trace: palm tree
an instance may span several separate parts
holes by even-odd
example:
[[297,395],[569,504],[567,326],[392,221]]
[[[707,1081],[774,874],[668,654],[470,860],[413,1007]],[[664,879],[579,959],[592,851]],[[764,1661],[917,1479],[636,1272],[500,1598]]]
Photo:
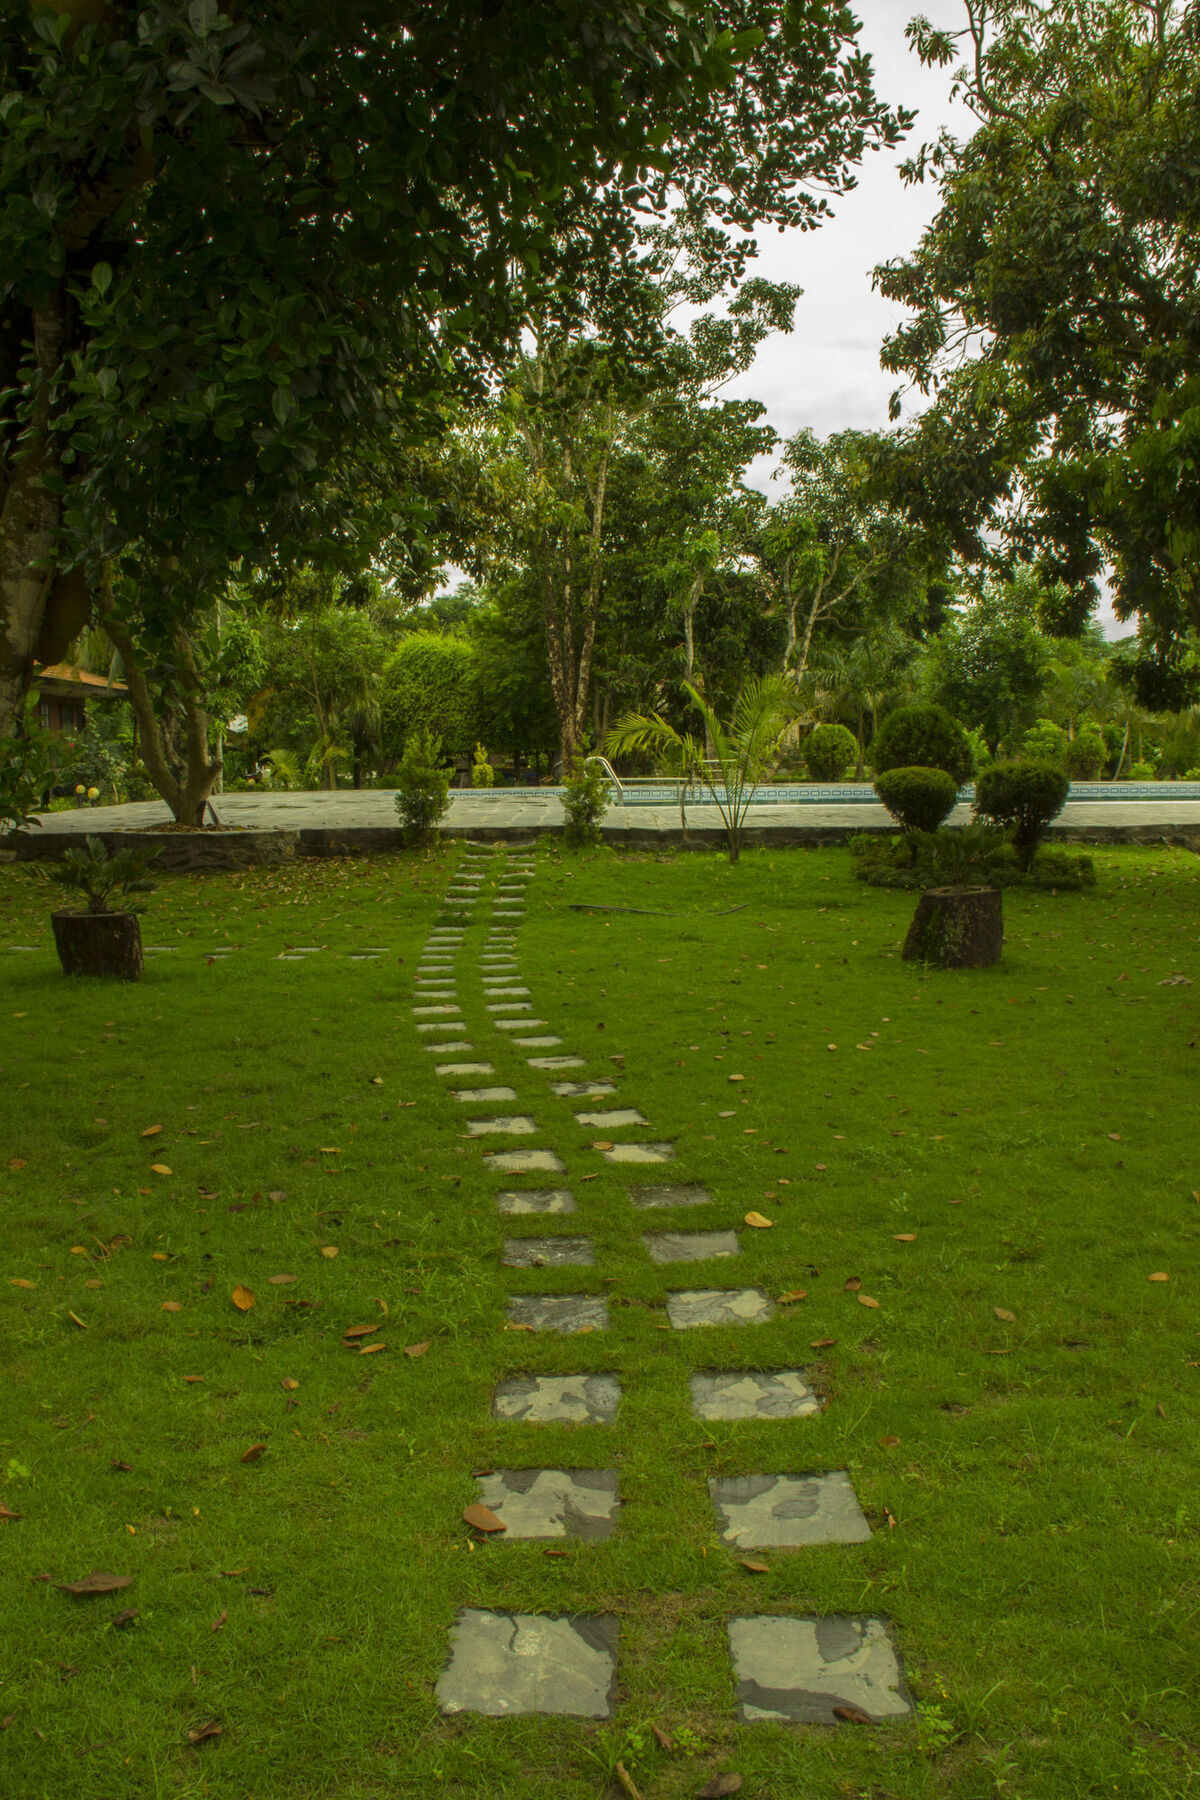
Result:
[[729,723],[723,723],[695,687],[685,681],[684,688],[702,717],[712,754],[692,733],[681,733],[659,714],[625,716],[609,731],[603,743],[609,756],[649,751],[667,758],[684,774],[693,770],[717,807],[726,830],[730,864],[738,861],[745,816],[757,785],[776,754],[782,734],[802,704],[791,683],[778,675],[748,680],[740,690]]

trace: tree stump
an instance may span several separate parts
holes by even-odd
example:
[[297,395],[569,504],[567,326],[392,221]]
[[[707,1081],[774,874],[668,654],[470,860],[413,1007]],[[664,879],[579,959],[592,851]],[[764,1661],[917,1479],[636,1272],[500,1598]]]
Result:
[[983,968],[998,962],[1003,948],[1002,890],[990,887],[968,888],[946,887],[924,891],[920,899],[902,949],[902,960],[918,960],[944,968]]
[[102,913],[55,912],[50,916],[61,966],[66,975],[107,976],[134,982],[141,977],[144,968],[139,918],[133,913]]

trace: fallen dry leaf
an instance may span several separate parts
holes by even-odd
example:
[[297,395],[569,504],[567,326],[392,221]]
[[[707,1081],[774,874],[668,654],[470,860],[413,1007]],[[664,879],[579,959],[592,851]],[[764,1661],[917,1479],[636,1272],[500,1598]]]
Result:
[[169,1260],[168,1254],[163,1252],[150,1253],[152,1260],[156,1260],[161,1262],[165,1262]]
[[899,1436],[888,1434],[883,1436],[879,1439],[879,1443],[882,1448],[888,1449],[896,1447],[900,1444]]
[[287,1194],[285,1190],[268,1190],[268,1199],[273,1202],[279,1203],[287,1199]]
[[378,1342],[371,1344],[361,1346],[358,1350],[358,1354],[363,1355],[369,1355],[386,1350],[387,1346],[385,1343]]
[[807,1290],[791,1290],[779,1296],[779,1304],[791,1304],[804,1300],[807,1296]]
[[69,1253],[73,1255],[81,1255],[86,1256],[90,1254],[87,1247],[78,1245],[71,1247]]
[[296,1391],[300,1385],[297,1380],[291,1377],[285,1377],[281,1379],[280,1385],[283,1390],[289,1392]]
[[138,1616],[138,1608],[128,1608],[117,1614],[110,1623],[114,1629],[122,1629],[134,1621]]
[[169,1166],[162,1163],[156,1163],[151,1165],[151,1171],[163,1176],[169,1176],[173,1174],[172,1170]]
[[78,1327],[82,1329],[88,1329],[86,1323],[73,1311],[68,1311],[68,1318]]
[[339,1253],[338,1247],[331,1245],[326,1245],[321,1247],[320,1253],[323,1258],[330,1259],[336,1258]]
[[643,1797],[622,1761],[618,1760],[615,1764],[615,1772],[620,1785],[630,1800],[643,1800]]
[[343,1341],[349,1341],[370,1335],[380,1329],[379,1323],[348,1327],[343,1333]]
[[1152,1273],[1148,1276],[1148,1281],[1156,1283],[1163,1283],[1168,1282],[1170,1278],[1168,1273],[1160,1271]]
[[756,1229],[772,1229],[773,1223],[758,1211],[751,1211],[745,1215],[744,1223]]
[[814,1349],[821,1349],[834,1346],[838,1340],[831,1338],[823,1338],[811,1342],[810,1347]]
[[19,1158],[9,1159],[8,1166],[9,1170],[15,1172],[20,1170],[27,1166],[27,1159]]
[[902,1233],[900,1234],[894,1234],[894,1241],[905,1243],[910,1243],[916,1241],[916,1233]]
[[242,1463],[250,1463],[259,1460],[267,1447],[265,1443],[260,1442],[249,1447],[242,1455],[240,1459]]
[[604,1140],[597,1140],[592,1143],[591,1147],[595,1150],[605,1152],[612,1150],[614,1146],[612,1141]]
[[1004,1308],[998,1306],[994,1308],[994,1315],[1000,1322],[1016,1322],[1016,1318],[1015,1314]]
[[105,1284],[102,1280],[96,1279],[87,1279],[83,1285],[90,1290],[103,1290]]
[[431,1346],[431,1340],[409,1346],[404,1347],[403,1354],[414,1359],[424,1355],[428,1351]]
[[675,1744],[669,1733],[656,1724],[652,1724],[652,1732],[661,1749],[668,1754],[675,1754]]
[[704,1787],[697,1791],[696,1800],[725,1800],[725,1797],[738,1793],[742,1789],[743,1779],[741,1775],[733,1772],[728,1772],[713,1777]]
[[298,1278],[291,1274],[284,1273],[274,1275],[268,1278],[269,1285],[285,1285],[294,1283]]
[[26,1290],[35,1290],[37,1283],[24,1278],[10,1278],[9,1284],[15,1287]]
[[761,1562],[744,1558],[740,1559],[741,1566],[750,1572],[757,1574],[761,1574],[769,1572],[769,1565]]
[[143,1139],[153,1137],[161,1133],[163,1128],[161,1124],[155,1124],[142,1131],[140,1135]]
[[745,1078],[743,1074],[730,1074],[727,1080],[732,1083],[739,1083],[744,1082]]
[[182,1307],[180,1302],[172,1300],[163,1301],[160,1309],[166,1312],[175,1313],[181,1312]]
[[216,1720],[210,1720],[202,1724],[191,1728],[187,1731],[187,1741],[194,1745],[223,1734],[223,1724]]
[[870,1309],[876,1310],[879,1309],[880,1304],[878,1300],[865,1294],[859,1293],[855,1295],[859,1304]]
[[853,1276],[848,1278],[844,1283],[844,1291],[856,1292],[860,1290],[862,1285],[861,1277]]
[[239,1311],[245,1312],[253,1308],[256,1303],[256,1297],[252,1291],[243,1285],[239,1284],[233,1289],[231,1298],[234,1305]]
[[186,1384],[195,1384],[202,1383],[206,1378],[200,1375],[186,1375],[181,1378]]
[[11,1510],[2,1502],[0,1502],[0,1520],[15,1521],[21,1519],[23,1515]]
[[833,1706],[832,1710],[835,1717],[847,1722],[859,1724],[872,1724],[876,1723],[875,1719],[862,1709],[850,1703],[840,1703]]
[[507,1527],[490,1509],[480,1503],[474,1503],[465,1508],[462,1515],[464,1522],[474,1529],[484,1533],[494,1533],[506,1531]]
[[124,1589],[133,1584],[133,1578],[97,1570],[75,1582],[56,1584],[62,1591],[81,1596],[97,1594],[106,1594]]
[[210,1631],[214,1634],[222,1629],[227,1620],[227,1611],[223,1610],[220,1614],[217,1619],[213,1621],[210,1627]]

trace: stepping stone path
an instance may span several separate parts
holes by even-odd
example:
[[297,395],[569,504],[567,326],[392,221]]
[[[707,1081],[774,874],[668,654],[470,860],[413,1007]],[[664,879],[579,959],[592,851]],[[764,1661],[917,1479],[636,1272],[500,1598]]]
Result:
[[[423,1048],[444,1058],[433,1069],[461,1105],[529,1107],[464,1120],[464,1144],[501,1135],[533,1138],[528,1148],[477,1147],[483,1174],[511,1180],[494,1191],[496,1211],[506,1219],[564,1216],[580,1210],[574,1189],[544,1182],[568,1174],[566,1140],[557,1145],[544,1132],[537,1101],[602,1103],[574,1113],[574,1126],[599,1135],[589,1144],[575,1139],[570,1152],[593,1163],[577,1176],[593,1180],[597,1155],[610,1165],[661,1165],[675,1160],[675,1144],[659,1140],[609,1142],[608,1137],[650,1124],[635,1106],[617,1104],[618,1080],[588,1071],[588,1058],[571,1050],[535,1013],[536,994],[523,982],[516,937],[537,863],[528,855],[468,845],[415,971],[411,1016]],[[913,1715],[890,1623],[869,1615],[808,1616],[788,1611],[727,1619],[731,1698],[742,1721],[838,1725],[840,1708],[879,1722]],[[613,1615],[560,1616],[464,1607],[455,1621],[436,1693],[443,1714],[611,1716],[618,1670],[619,1626]],[[496,1517],[485,1536],[502,1572],[506,1539],[609,1539],[624,1532],[616,1469],[536,1466],[539,1426],[615,1426],[625,1387],[638,1381],[636,1368],[510,1376],[497,1383],[492,1398],[493,1417],[529,1431],[528,1466],[481,1471],[475,1478],[478,1502]],[[813,1556],[829,1544],[859,1545],[872,1535],[846,1471],[804,1469],[791,1473],[729,1472],[708,1481],[709,1502],[720,1541],[731,1558],[746,1550]],[[699,1369],[689,1376],[690,1411],[698,1421],[799,1421],[821,1410],[803,1369]],[[510,1293],[502,1326],[510,1333],[600,1339],[589,1357],[603,1360],[610,1311],[604,1293]],[[665,1291],[666,1320],[673,1331],[752,1327],[777,1316],[773,1299],[758,1286]],[[676,1230],[669,1218],[639,1239],[651,1265],[706,1263],[743,1255],[736,1229]],[[525,1272],[596,1268],[597,1244],[589,1235],[549,1235],[505,1236],[500,1265]],[[627,1189],[633,1212],[681,1213],[717,1204],[707,1187],[651,1180]],[[299,960],[316,950],[297,947],[284,955]],[[368,946],[359,958],[386,954]]]

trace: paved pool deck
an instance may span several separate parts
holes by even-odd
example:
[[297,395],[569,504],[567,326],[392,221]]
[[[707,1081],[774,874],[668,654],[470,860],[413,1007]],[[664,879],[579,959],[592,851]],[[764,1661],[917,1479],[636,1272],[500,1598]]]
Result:
[[[351,854],[395,848],[400,841],[392,793],[381,790],[265,794],[239,793],[216,797],[219,820],[235,833],[278,834],[287,854]],[[1061,841],[1098,844],[1179,842],[1200,852],[1200,799],[1161,797],[1069,801],[1051,831]],[[775,803],[752,806],[746,816],[746,843],[816,845],[842,842],[856,831],[895,829],[883,806],[874,801],[822,802],[798,804]],[[441,828],[445,835],[498,840],[530,838],[562,829],[562,803],[554,792],[479,795],[467,790],[453,790],[450,810]],[[23,858],[60,854],[66,843],[85,833],[146,832],[171,820],[165,804],[155,801],[42,815],[41,827],[9,842]],[[614,845],[678,844],[682,838],[678,805],[671,803],[612,805],[603,822],[604,837]],[[724,835],[716,807],[689,803],[687,810],[688,837],[695,844],[720,843]],[[971,816],[965,802],[952,813],[950,823],[966,824]]]

